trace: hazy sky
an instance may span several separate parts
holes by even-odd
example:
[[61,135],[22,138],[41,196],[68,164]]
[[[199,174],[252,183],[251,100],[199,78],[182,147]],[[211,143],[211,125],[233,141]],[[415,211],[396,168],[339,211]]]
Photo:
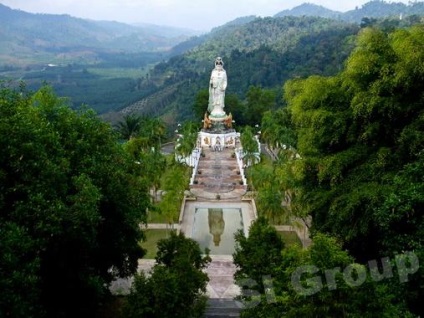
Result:
[[[68,14],[72,16],[97,20],[110,20],[128,23],[150,23],[160,25],[166,25],[207,31],[214,27],[221,25],[236,18],[249,15],[264,16],[271,16],[283,10],[292,8],[306,2],[321,5],[330,9],[344,12],[361,6],[371,0],[0,0],[1,3],[12,8],[34,13]],[[409,0],[395,0],[386,2],[402,2],[407,4]]]

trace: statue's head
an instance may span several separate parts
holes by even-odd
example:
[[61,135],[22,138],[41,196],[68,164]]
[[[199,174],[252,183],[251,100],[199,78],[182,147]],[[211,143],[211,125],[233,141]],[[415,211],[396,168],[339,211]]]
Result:
[[221,57],[217,57],[215,60],[215,66],[219,66],[223,67],[224,64]]

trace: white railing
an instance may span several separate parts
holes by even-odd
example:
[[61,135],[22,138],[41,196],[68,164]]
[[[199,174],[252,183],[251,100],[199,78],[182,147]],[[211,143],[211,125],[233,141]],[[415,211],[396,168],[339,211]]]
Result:
[[245,168],[243,160],[243,149],[241,148],[236,148],[235,151],[235,153],[239,169],[241,178],[242,178],[243,184],[244,185],[246,186],[247,185],[247,181],[245,177],[245,173],[244,168]]
[[190,157],[191,159],[190,166],[194,167],[193,168],[192,175],[190,179],[190,183],[188,184],[193,185],[194,183],[194,181],[197,174],[198,166],[201,153],[201,149],[199,148],[195,148],[192,153]]

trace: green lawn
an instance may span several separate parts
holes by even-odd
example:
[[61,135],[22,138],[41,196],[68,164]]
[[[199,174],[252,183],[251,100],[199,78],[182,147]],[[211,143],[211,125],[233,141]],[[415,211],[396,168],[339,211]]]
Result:
[[149,211],[148,216],[148,223],[167,223],[167,219],[165,215],[166,214],[161,213],[158,211]]
[[[158,211],[149,211],[147,219],[148,224],[149,223],[168,223],[168,218],[167,218],[165,213],[162,213]],[[178,222],[180,211],[180,206],[178,206],[178,210],[176,207],[173,211],[173,215],[172,215],[174,222],[174,223]]]
[[157,251],[157,242],[161,239],[167,238],[170,234],[170,230],[158,229],[147,229],[149,230],[145,230],[146,240],[146,241],[141,243],[142,247],[148,251],[144,257],[146,259],[154,259],[156,255]]
[[301,242],[296,233],[297,232],[291,231],[277,231],[283,240],[286,246],[289,246],[295,244],[302,246]]

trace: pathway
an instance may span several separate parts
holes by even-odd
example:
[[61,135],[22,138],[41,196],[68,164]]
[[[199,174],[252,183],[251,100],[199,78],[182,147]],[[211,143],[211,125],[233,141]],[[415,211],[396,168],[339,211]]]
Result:
[[[191,237],[195,209],[199,207],[237,207],[241,209],[246,230],[256,217],[256,210],[251,201],[241,199],[246,192],[246,187],[242,182],[236,158],[232,156],[234,149],[225,147],[222,151],[214,151],[209,148],[204,148],[205,157],[200,157],[198,169],[199,173],[196,175],[195,182],[190,188],[190,192],[197,198],[193,201],[189,200],[185,201],[183,218],[176,228],[184,232],[187,237]],[[209,307],[206,317],[238,317],[240,304],[236,303],[233,298],[240,293],[239,287],[235,285],[233,276],[236,269],[231,255],[211,255],[211,262],[205,270],[209,278],[209,282],[207,286],[207,294],[209,298]],[[127,293],[133,279],[122,279],[113,283],[111,290],[115,293]],[[154,265],[155,260],[140,259],[139,264],[139,270],[148,274]],[[147,224],[148,229],[161,229],[166,228],[166,224]]]
[[[225,148],[220,151],[214,151],[210,148],[203,148],[204,157],[200,157],[198,168],[198,172],[195,178],[195,184],[191,185],[190,192],[196,197],[196,201],[186,201],[183,221],[182,219],[181,229],[188,237],[192,230],[192,222],[195,209],[201,207],[215,207],[219,208],[236,206],[242,209],[243,219],[248,229],[255,216],[254,209],[249,201],[242,201],[242,197],[246,192],[246,187],[242,182],[237,161],[235,157],[233,148]],[[233,298],[239,294],[239,287],[235,285],[233,276],[236,270],[233,260],[231,255],[211,255],[212,260],[206,269],[209,278],[209,282],[207,288],[207,294],[210,299],[212,307],[227,306],[233,302]],[[223,311],[229,311],[224,308]]]

